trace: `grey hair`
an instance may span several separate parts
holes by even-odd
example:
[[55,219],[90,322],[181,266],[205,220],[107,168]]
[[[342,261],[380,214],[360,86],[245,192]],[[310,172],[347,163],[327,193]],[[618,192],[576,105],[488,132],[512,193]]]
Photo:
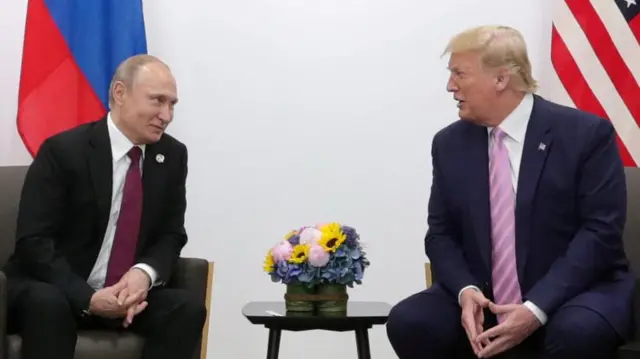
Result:
[[147,64],[155,62],[160,63],[168,67],[166,64],[154,56],[146,54],[139,54],[128,58],[121,63],[117,68],[111,80],[109,88],[109,107],[112,107],[114,100],[114,87],[117,82],[122,82],[128,89],[131,88],[140,69]]

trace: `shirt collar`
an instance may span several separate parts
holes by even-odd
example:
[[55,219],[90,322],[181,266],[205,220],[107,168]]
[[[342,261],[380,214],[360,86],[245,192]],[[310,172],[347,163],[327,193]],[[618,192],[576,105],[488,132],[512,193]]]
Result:
[[[111,144],[111,149],[113,161],[116,162],[122,159],[129,151],[134,145],[120,130],[114,123],[110,113],[108,113],[107,118],[108,131]],[[138,145],[142,151],[142,159],[144,159],[145,149],[145,145]]]
[[[509,137],[519,143],[524,143],[525,136],[528,123],[533,109],[534,99],[532,94],[526,94],[522,101],[520,103],[505,119],[499,126]],[[489,134],[492,128],[488,128]]]

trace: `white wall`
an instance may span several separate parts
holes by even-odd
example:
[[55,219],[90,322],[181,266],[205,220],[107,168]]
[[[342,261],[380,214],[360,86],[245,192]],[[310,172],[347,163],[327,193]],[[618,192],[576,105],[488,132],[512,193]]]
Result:
[[[563,92],[550,91],[559,85],[551,70],[549,58],[551,15],[550,0],[525,2],[505,0],[440,2],[420,0],[239,0],[197,1],[148,0],[145,4],[149,51],[170,63],[177,77],[181,101],[169,132],[186,142],[190,151],[188,227],[191,239],[183,253],[188,256],[203,256],[216,262],[209,343],[209,358],[255,358],[265,356],[267,333],[263,328],[251,326],[239,313],[243,304],[252,300],[281,300],[284,286],[272,283],[261,271],[263,257],[269,247],[292,227],[324,221],[341,221],[356,227],[367,242],[372,265],[365,275],[365,284],[349,293],[354,300],[379,300],[393,303],[424,287],[424,235],[431,173],[430,142],[437,130],[455,120],[456,110],[451,95],[446,93],[446,58],[439,57],[450,35],[467,27],[487,23],[501,23],[519,28],[527,39],[536,77],[541,80],[542,94],[557,93],[567,102]],[[15,117],[25,1],[9,0],[0,4],[0,50],[0,132],[15,133]],[[353,335],[327,332],[283,334],[280,357],[293,358],[302,352],[307,359],[356,357]],[[0,145],[0,165],[29,162],[16,135]],[[383,327],[370,332],[374,358],[394,358]]]
[[18,135],[16,123],[21,56],[24,34],[27,0],[10,0],[0,2],[0,166],[29,164],[31,158]]

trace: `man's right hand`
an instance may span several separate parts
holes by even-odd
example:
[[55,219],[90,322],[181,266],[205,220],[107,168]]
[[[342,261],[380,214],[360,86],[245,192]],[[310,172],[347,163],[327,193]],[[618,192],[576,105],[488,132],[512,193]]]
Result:
[[143,291],[128,296],[126,300],[121,304],[118,303],[118,296],[121,291],[126,288],[126,282],[120,282],[112,286],[104,288],[95,292],[92,297],[90,303],[90,312],[95,315],[107,318],[122,318],[126,316],[128,311],[131,307],[135,307],[134,312],[141,312],[147,304],[145,301],[138,303],[140,298],[144,294]]
[[474,353],[477,355],[482,348],[480,344],[476,342],[476,337],[483,332],[483,328],[484,318],[483,309],[489,306],[490,301],[483,295],[483,293],[473,288],[469,288],[462,292],[460,298],[460,303],[462,310],[461,320]]

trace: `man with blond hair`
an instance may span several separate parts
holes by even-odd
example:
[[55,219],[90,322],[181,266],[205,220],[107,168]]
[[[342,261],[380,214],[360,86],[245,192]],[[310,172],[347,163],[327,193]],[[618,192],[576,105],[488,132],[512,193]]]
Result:
[[546,358],[610,358],[631,333],[634,279],[623,249],[622,235],[626,219],[626,188],[624,172],[611,123],[594,115],[552,103],[534,94],[537,84],[533,78],[524,40],[518,31],[504,26],[481,26],[457,34],[448,45],[450,78],[446,87],[457,102],[460,120],[437,132],[432,143],[433,173],[425,247],[437,280],[430,288],[404,299],[393,308],[387,324],[387,334],[400,359],[455,358],[464,346],[470,357],[488,358],[501,353],[523,349],[541,353]]

